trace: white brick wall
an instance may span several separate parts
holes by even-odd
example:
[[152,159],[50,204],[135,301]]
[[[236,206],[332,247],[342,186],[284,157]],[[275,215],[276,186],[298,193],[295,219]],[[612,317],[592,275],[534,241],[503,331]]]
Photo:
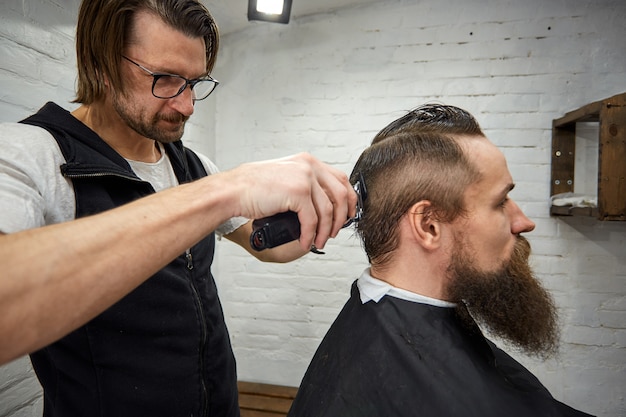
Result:
[[[626,4],[622,1],[571,1],[567,2],[472,0],[409,1],[398,0],[292,21],[288,26],[256,25],[253,29],[224,37],[222,53],[215,74],[223,83],[218,94],[216,142],[217,163],[224,169],[249,160],[271,158],[306,150],[349,173],[358,155],[379,129],[411,108],[428,101],[439,101],[464,107],[474,113],[490,138],[503,149],[518,186],[512,195],[538,226],[529,237],[534,247],[533,262],[540,277],[554,293],[563,315],[562,350],[560,358],[543,363],[518,355],[560,400],[601,416],[625,416],[626,368],[626,223],[601,223],[587,219],[553,219],[548,214],[552,119],[584,104],[626,91]],[[297,386],[319,341],[347,298],[349,285],[367,265],[362,250],[350,231],[342,231],[340,239],[328,245],[325,256],[310,255],[289,265],[261,265],[231,243],[219,244],[216,274],[242,379]]]
[[[423,1],[395,0],[376,6],[355,7],[330,14],[294,20],[288,25],[255,24],[250,30],[225,37],[215,76],[223,83],[208,102],[200,104],[185,137],[188,144],[215,158],[224,170],[246,161],[277,157],[305,150],[349,173],[354,162],[376,131],[417,104],[435,100],[464,107],[476,115],[489,137],[504,150],[518,187],[512,195],[538,226],[529,237],[534,247],[533,262],[541,278],[553,292],[562,311],[563,343],[561,358],[543,363],[519,356],[560,400],[600,416],[625,416],[626,369],[626,223],[600,223],[590,219],[555,219],[548,216],[551,119],[588,102],[626,91],[626,4],[621,0],[526,1],[454,0]],[[350,284],[367,265],[358,241],[347,230],[326,246],[326,256],[309,255],[288,265],[261,264],[227,241],[219,242],[215,270],[242,379],[297,386],[316,347],[346,299]],[[0,7],[0,121],[18,121],[51,99],[70,109],[75,77],[73,30],[79,1],[4,0]],[[0,368],[0,416],[41,416],[40,392],[25,358]]]

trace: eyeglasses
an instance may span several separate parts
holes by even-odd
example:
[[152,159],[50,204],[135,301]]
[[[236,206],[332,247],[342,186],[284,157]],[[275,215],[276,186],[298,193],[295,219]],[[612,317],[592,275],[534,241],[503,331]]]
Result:
[[175,97],[181,94],[189,84],[192,94],[193,101],[203,100],[212,93],[219,83],[218,81],[209,76],[195,79],[188,79],[179,75],[163,73],[156,73],[149,70],[126,56],[121,57],[125,59],[141,69],[153,77],[152,89],[152,93],[156,98],[167,99]]

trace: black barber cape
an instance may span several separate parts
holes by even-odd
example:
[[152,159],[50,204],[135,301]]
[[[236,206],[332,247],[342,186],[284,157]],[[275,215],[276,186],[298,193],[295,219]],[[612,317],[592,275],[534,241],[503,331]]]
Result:
[[493,417],[588,416],[555,400],[539,380],[520,364],[485,338],[476,326],[472,331],[461,323],[454,308],[437,307],[386,296],[377,303],[372,300],[362,305],[356,283],[352,285],[351,297],[321,343],[304,377],[296,398],[289,413],[289,417],[370,417],[432,416]]

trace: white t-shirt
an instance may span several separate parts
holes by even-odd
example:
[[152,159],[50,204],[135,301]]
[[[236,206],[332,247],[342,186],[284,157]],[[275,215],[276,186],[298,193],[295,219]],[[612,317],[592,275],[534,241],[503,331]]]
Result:
[[[1,123],[0,128],[0,232],[9,233],[75,219],[75,201],[74,190],[70,180],[61,175],[59,167],[65,163],[65,159],[57,143],[46,130],[35,126],[16,123]],[[127,160],[138,177],[145,181],[150,182],[157,192],[179,184],[168,157],[160,144],[162,157],[154,164]],[[249,220],[239,217],[230,219],[218,227],[215,232],[219,236],[229,234]],[[207,173],[211,175],[218,172],[217,167],[205,156],[197,153]]]

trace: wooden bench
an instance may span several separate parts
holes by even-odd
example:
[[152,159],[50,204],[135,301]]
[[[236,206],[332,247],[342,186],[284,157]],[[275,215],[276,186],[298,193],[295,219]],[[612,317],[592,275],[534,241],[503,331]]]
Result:
[[238,381],[239,401],[241,417],[285,417],[297,392],[298,388],[278,385]]

